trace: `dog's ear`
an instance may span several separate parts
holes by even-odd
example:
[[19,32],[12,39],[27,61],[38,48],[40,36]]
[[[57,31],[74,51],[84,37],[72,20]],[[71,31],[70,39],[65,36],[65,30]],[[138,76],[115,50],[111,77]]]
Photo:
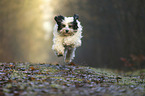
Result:
[[60,16],[55,16],[54,18],[57,23],[61,23],[62,21],[63,19],[64,21],[64,16],[58,15]]
[[77,30],[76,29],[78,28],[77,21],[76,21],[79,17],[79,15],[75,14],[74,13],[73,19],[74,17],[73,25],[73,29]]
[[79,19],[79,15],[78,14],[74,14],[73,19],[74,17],[74,21],[75,20]]

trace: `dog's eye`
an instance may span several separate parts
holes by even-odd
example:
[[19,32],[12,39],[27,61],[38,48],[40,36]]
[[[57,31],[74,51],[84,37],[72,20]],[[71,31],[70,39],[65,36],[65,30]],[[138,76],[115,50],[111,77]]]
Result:
[[62,27],[65,27],[67,25],[62,25]]
[[73,27],[73,25],[69,25],[69,28]]

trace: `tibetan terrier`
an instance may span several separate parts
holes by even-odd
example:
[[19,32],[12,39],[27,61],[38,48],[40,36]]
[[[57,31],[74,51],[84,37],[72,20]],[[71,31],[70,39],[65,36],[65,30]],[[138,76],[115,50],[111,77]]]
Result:
[[64,59],[65,63],[69,63],[74,59],[75,55],[75,51],[77,47],[81,46],[82,31],[82,27],[79,21],[78,20],[79,16],[76,14],[75,13],[73,17],[66,17],[59,15],[60,16],[55,16],[54,18],[56,22],[56,26],[55,24],[53,34],[54,35],[53,42],[52,50],[53,49],[55,53],[58,57],[62,56],[66,57]]

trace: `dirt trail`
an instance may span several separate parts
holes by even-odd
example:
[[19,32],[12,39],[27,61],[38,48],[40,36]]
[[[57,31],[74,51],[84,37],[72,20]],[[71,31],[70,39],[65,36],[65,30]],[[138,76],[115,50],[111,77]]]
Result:
[[145,78],[138,75],[124,75],[122,76],[117,74],[110,70],[106,69],[97,69],[89,67],[79,66],[77,66],[73,63],[69,65],[64,65],[54,64],[56,65],[48,64],[41,64],[21,63],[0,63],[0,96],[19,96],[17,95],[26,96],[30,95],[33,96],[49,96],[100,96],[117,96],[115,95],[123,96],[121,95],[128,96],[141,96],[145,95]]

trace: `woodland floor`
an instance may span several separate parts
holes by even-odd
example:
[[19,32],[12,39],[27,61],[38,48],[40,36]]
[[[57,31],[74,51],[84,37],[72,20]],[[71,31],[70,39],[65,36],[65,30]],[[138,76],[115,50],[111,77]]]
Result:
[[56,65],[48,64],[42,64],[20,63],[0,63],[0,96],[20,96],[18,95],[25,96],[145,96],[145,70],[141,70],[133,72],[123,73],[125,72],[120,72],[120,73],[107,69],[96,69],[91,67],[79,66],[76,65],[72,63],[69,65],[64,65],[54,64]]

